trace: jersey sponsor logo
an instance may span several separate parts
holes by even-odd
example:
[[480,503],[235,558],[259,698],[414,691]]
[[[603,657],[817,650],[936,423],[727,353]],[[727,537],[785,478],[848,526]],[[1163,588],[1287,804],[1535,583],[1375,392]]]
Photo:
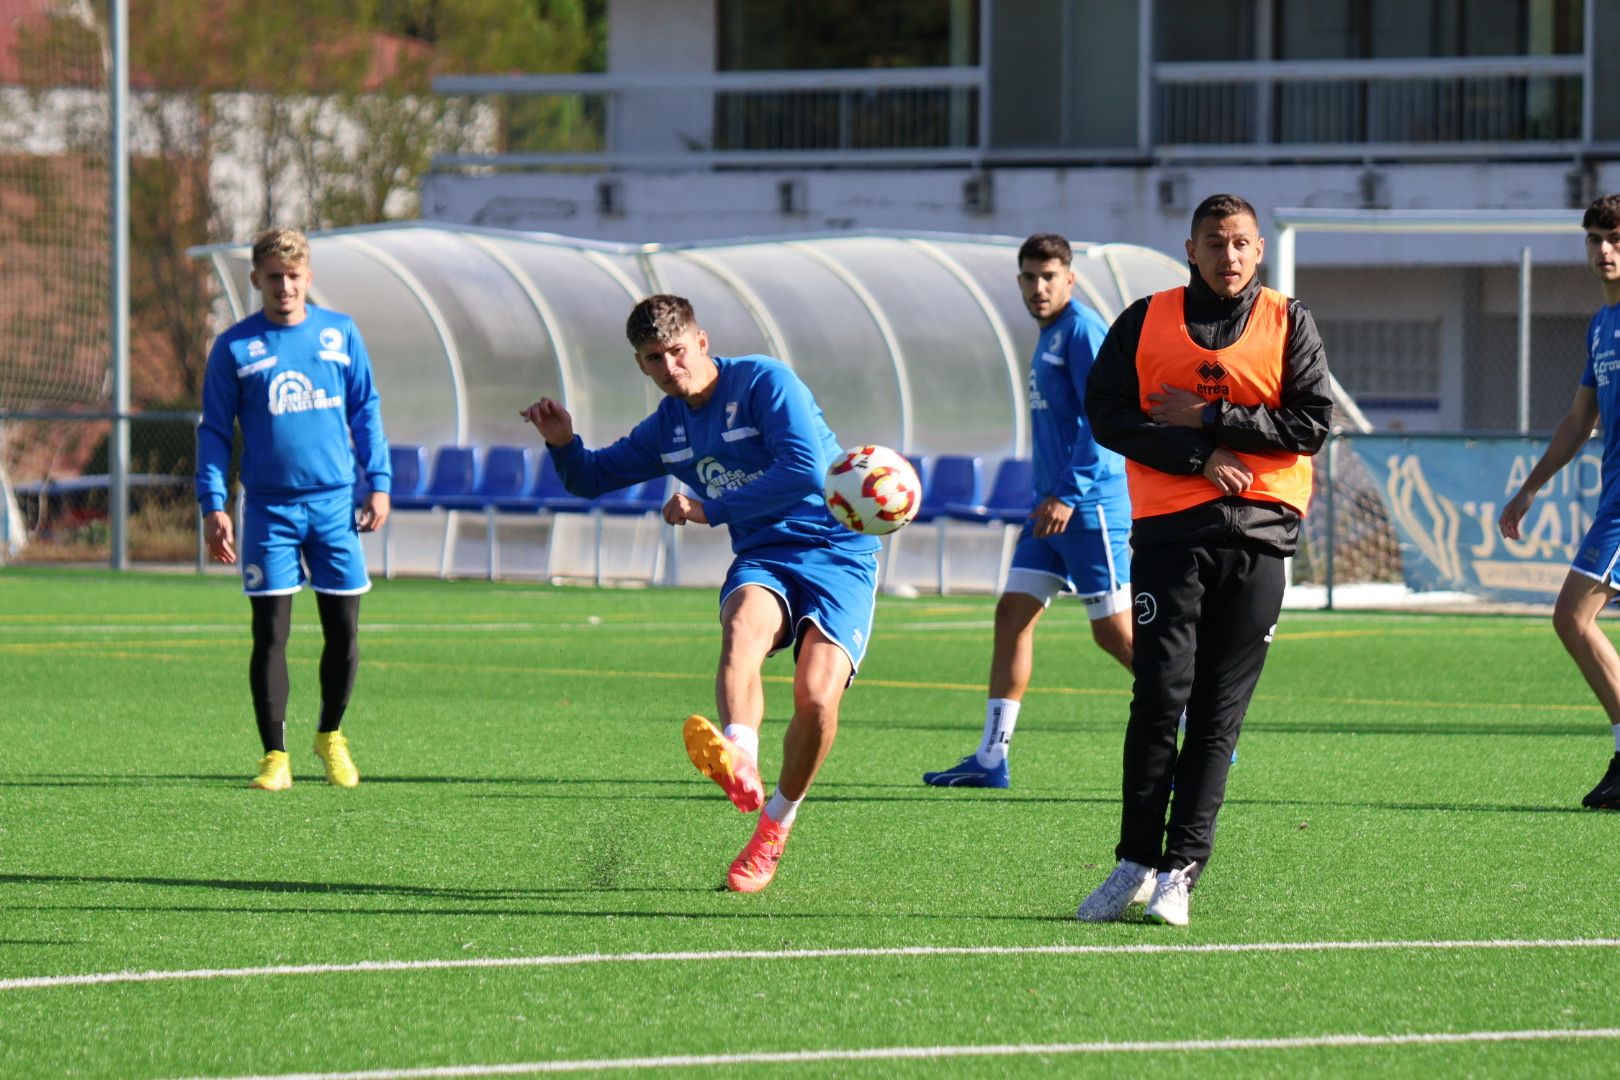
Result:
[[327,395],[325,389],[314,387],[306,375],[296,371],[287,371],[275,376],[270,382],[268,407],[272,416],[343,407],[343,401],[341,397]]
[[698,462],[695,468],[699,482],[703,484],[706,490],[706,497],[710,499],[718,498],[727,491],[737,490],[762,474],[763,470],[751,472],[739,469],[730,469],[722,463],[711,457],[707,457]]
[[1035,411],[1048,409],[1048,404],[1040,390],[1036,371],[1032,366],[1027,383],[1027,394],[1030,410]]
[[1195,392],[1207,396],[1216,396],[1226,398],[1230,396],[1230,388],[1223,383],[1229,373],[1219,361],[1205,361],[1198,366],[1197,373],[1202,382],[1195,384]]
[[1157,599],[1149,592],[1137,592],[1134,602],[1135,614],[1135,622],[1140,625],[1147,625],[1155,620],[1157,613]]

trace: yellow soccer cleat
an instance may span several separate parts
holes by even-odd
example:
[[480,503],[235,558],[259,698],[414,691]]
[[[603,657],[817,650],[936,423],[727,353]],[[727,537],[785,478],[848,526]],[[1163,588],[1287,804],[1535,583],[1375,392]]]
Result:
[[683,740],[689,757],[696,768],[719,785],[739,811],[750,814],[760,809],[764,802],[763,786],[755,762],[735,743],[729,739],[704,717],[694,714],[686,719],[683,728]]
[[280,791],[289,788],[292,784],[289,754],[285,751],[270,751],[260,761],[258,775],[248,784],[252,788],[269,791]]
[[346,737],[339,731],[316,733],[314,751],[324,762],[327,781],[331,784],[347,788],[357,787],[360,776],[350,754]]

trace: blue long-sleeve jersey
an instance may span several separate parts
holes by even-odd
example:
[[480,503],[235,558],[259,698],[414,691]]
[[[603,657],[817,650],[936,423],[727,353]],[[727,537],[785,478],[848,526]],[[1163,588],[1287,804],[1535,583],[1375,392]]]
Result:
[[855,553],[878,551],[879,540],[846,530],[827,511],[823,493],[824,475],[840,448],[810,390],[786,364],[766,356],[713,357],[719,373],[711,396],[697,409],[669,396],[627,435],[600,450],[587,450],[577,436],[569,445],[550,448],[560,476],[570,493],[587,498],[668,474],[676,476],[698,496],[710,525],[728,524],[734,553],[779,544],[839,548]]
[[233,426],[239,422],[244,436],[240,478],[249,496],[264,503],[295,503],[311,501],[354,485],[357,464],[375,491],[391,492],[391,467],[370,360],[354,321],[347,315],[310,305],[300,323],[283,327],[257,312],[218,336],[208,358],[203,390],[203,418],[198,433],[197,498],[204,513],[223,509],[227,501],[226,474],[233,444]]
[[1084,409],[1085,386],[1097,352],[1109,328],[1098,313],[1073,300],[1049,326],[1042,327],[1031,365],[1028,388],[1033,449],[1033,479],[1037,500],[1053,495],[1070,507],[1093,506],[1102,501],[1128,499],[1123,456],[1096,443]]
[[1596,394],[1604,445],[1601,468],[1601,487],[1597,511],[1599,515],[1613,514],[1620,506],[1620,304],[1600,308],[1590,322],[1588,334],[1588,355],[1580,385],[1593,388]]

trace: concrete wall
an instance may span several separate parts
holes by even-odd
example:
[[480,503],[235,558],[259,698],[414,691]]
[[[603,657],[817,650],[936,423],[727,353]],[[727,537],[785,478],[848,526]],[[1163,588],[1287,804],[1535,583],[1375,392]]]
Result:
[[[714,0],[614,0],[608,6],[608,71],[617,75],[665,76],[686,73],[711,73],[716,70],[718,43]],[[666,93],[653,97],[630,95],[612,109],[610,123],[610,148],[617,151],[653,154],[682,151],[712,141],[713,103],[711,94],[693,91]]]

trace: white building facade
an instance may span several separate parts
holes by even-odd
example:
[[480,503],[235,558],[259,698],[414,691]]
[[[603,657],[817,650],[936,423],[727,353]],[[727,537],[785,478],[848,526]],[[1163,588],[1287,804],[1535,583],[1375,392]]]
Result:
[[[498,152],[444,156],[423,185],[424,217],[633,243],[680,242],[849,230],[937,230],[1015,236],[1041,231],[1141,245],[1179,256],[1194,205],[1213,191],[1238,192],[1259,207],[1268,238],[1284,208],[1477,212],[1481,221],[1525,211],[1569,211],[1568,232],[1300,233],[1295,290],[1322,322],[1335,371],[1378,426],[1441,431],[1550,427],[1566,407],[1583,358],[1582,333],[1600,295],[1584,275],[1578,213],[1595,194],[1620,189],[1620,111],[1601,108],[1620,94],[1620,66],[1598,61],[1620,53],[1620,3],[1592,0],[1102,0],[899,0],[825,33],[844,4],[768,4],[760,0],[611,0],[609,70],[603,75],[441,79],[441,93],[572,102],[594,125],[591,151],[528,150],[523,130],[505,132]],[[1521,360],[1520,299],[1530,295],[1529,354]],[[1529,401],[1515,400],[1515,369],[1529,363]]]

